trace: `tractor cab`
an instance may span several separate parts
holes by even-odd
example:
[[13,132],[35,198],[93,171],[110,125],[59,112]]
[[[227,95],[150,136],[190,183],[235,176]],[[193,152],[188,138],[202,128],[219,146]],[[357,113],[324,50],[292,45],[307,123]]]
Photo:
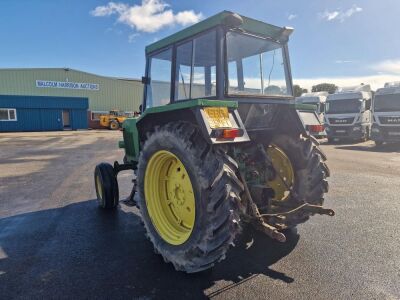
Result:
[[[286,27],[280,27],[262,22],[230,12],[225,11],[220,13],[146,47],[146,74],[141,80],[145,84],[143,110],[187,102],[194,99],[231,101],[238,104],[238,113],[251,137],[261,128],[270,130],[274,130],[279,127],[283,130],[289,130],[287,123],[293,123],[297,130],[305,133],[306,125],[319,125],[318,120],[312,116],[299,117],[294,104],[292,80],[287,43],[294,29]],[[311,124],[302,124],[302,120],[309,120]],[[299,114],[314,114],[311,112],[302,112]]]
[[150,45],[146,49],[147,62],[146,75],[142,80],[146,84],[145,93],[145,109],[150,107],[166,105],[175,102],[201,98],[214,99],[233,99],[237,100],[246,99],[252,102],[256,99],[264,103],[266,99],[292,100],[292,86],[287,45],[288,38],[293,29],[284,27],[278,27],[225,11],[169,37]]

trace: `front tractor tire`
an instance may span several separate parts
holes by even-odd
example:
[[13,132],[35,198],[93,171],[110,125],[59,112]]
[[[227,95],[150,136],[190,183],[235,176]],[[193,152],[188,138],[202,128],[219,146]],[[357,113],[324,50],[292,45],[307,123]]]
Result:
[[190,273],[197,272],[210,268],[217,262],[223,259],[239,230],[239,195],[243,188],[242,184],[236,176],[237,166],[222,150],[209,145],[203,138],[198,129],[189,123],[178,122],[168,124],[155,130],[145,142],[139,159],[138,170],[138,191],[136,198],[147,234],[154,246],[155,252],[160,254],[166,262],[171,262],[177,270],[184,271]]
[[[275,190],[279,192],[276,199],[274,199],[274,203],[281,207],[274,212],[285,210],[281,208],[285,206],[288,211],[305,203],[316,205],[322,205],[324,201],[324,194],[328,192],[329,187],[327,179],[330,175],[330,171],[325,162],[327,158],[313,138],[301,136],[297,137],[286,135],[280,135],[273,138],[267,149],[267,153],[271,153],[270,149],[279,149],[286,160],[279,157],[279,156],[272,161],[276,173],[284,171],[279,178],[278,175],[272,182]],[[283,223],[288,228],[292,228],[299,224],[308,220],[312,213],[300,210],[298,212],[288,215]]]
[[119,123],[117,122],[119,121],[114,120],[110,122],[109,127],[110,130],[118,130],[120,127]]
[[107,163],[101,163],[96,166],[94,173],[94,177],[96,193],[99,206],[104,209],[114,209],[118,206],[119,198],[119,191],[117,179],[114,171],[113,166]]

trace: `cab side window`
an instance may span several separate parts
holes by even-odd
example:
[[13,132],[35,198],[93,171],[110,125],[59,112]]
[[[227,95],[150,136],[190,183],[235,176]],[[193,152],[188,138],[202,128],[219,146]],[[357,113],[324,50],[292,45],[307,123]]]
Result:
[[149,56],[148,69],[149,67],[147,76],[149,79],[146,89],[146,108],[165,105],[170,103],[171,87],[171,79],[172,57],[172,48],[167,49],[150,57]]
[[175,101],[207,97],[211,97],[216,95],[216,31],[212,31],[201,35],[188,42],[178,45],[176,49],[175,89]]
[[182,100],[190,98],[191,86],[191,74],[192,66],[193,44],[193,40],[177,46],[175,78],[176,85],[175,88],[175,100]]

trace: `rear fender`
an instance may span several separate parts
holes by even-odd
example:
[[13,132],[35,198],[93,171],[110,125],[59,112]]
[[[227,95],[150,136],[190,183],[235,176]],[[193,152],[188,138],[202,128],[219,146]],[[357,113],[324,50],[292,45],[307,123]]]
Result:
[[[124,141],[120,143],[120,147],[125,148],[126,159],[129,161],[138,161],[139,154],[141,146],[147,138],[148,134],[157,128],[171,122],[185,121],[193,124],[199,127],[202,134],[207,142],[211,144],[237,143],[250,141],[249,137],[237,110],[237,102],[233,101],[205,100],[197,100],[183,101],[159,107],[148,108],[139,118],[127,118],[123,125],[123,131]],[[213,128],[210,124],[209,118],[204,109],[209,107],[226,107],[228,111],[229,120],[232,126],[231,128],[236,128],[240,130],[240,136],[230,139],[220,139],[216,133],[221,132],[222,128]]]
[[[215,101],[208,101],[202,105],[196,105],[191,107],[181,108],[175,110],[171,110],[159,112],[149,112],[141,117],[137,122],[137,125],[141,141],[146,139],[145,133],[153,131],[157,127],[172,122],[182,121],[191,123],[199,127],[201,132],[205,139],[210,144],[220,144],[245,142],[250,140],[236,107],[232,106],[226,106],[222,105],[227,101],[218,101],[220,105],[217,105],[210,103]],[[207,108],[211,108],[214,107],[226,107],[228,112],[229,127],[216,128],[211,122],[206,110]],[[230,129],[234,128],[240,130],[240,136],[232,139],[225,139],[218,137],[218,133],[225,128]]]

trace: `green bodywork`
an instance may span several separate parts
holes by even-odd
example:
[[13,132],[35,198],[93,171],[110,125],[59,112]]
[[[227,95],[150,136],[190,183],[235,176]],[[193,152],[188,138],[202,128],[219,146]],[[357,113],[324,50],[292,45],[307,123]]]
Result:
[[296,102],[295,107],[297,110],[312,111],[316,111],[317,107],[317,105],[309,104],[301,104],[297,103]]
[[[146,49],[146,54],[159,50],[165,47],[177,42],[193,36],[197,34],[205,31],[219,25],[224,25],[227,17],[234,13],[228,11],[224,11],[215,15],[178,32],[156,42],[147,46]],[[244,30],[244,31],[271,38],[277,40],[281,38],[282,32],[285,29],[282,27],[276,26],[269,24],[250,18],[244,16],[240,16],[243,20],[243,24],[239,28]]]
[[[166,105],[146,108],[140,117],[136,118],[127,118],[123,125],[123,132],[124,140],[119,143],[120,148],[125,148],[125,161],[132,164],[138,163],[141,143],[145,139],[144,135],[149,128],[143,125],[151,121],[157,122],[159,116],[165,113],[165,119],[168,119],[168,112],[188,110],[198,107],[227,107],[231,109],[238,109],[238,101],[195,99],[169,103]],[[210,30],[218,26],[231,26],[227,23],[232,22],[232,18],[241,19],[239,24],[234,25],[236,29],[277,41],[286,41],[292,30],[287,31],[287,28],[276,26],[243,16],[239,16],[228,11],[224,11],[209,18],[158,41],[146,47],[146,56],[153,52],[157,51],[181,41],[192,37],[205,31]],[[295,104],[290,104],[284,103],[290,106]]]
[[146,109],[144,113],[140,117],[136,118],[128,118],[124,121],[123,126],[123,134],[124,140],[119,142],[119,147],[125,149],[126,160],[129,162],[137,162],[139,157],[140,150],[140,138],[138,129],[137,124],[142,120],[149,117],[154,114],[158,114],[171,111],[190,109],[198,107],[226,107],[235,109],[238,107],[238,103],[234,101],[212,100],[198,99],[192,100],[172,103],[164,106],[154,107]]

